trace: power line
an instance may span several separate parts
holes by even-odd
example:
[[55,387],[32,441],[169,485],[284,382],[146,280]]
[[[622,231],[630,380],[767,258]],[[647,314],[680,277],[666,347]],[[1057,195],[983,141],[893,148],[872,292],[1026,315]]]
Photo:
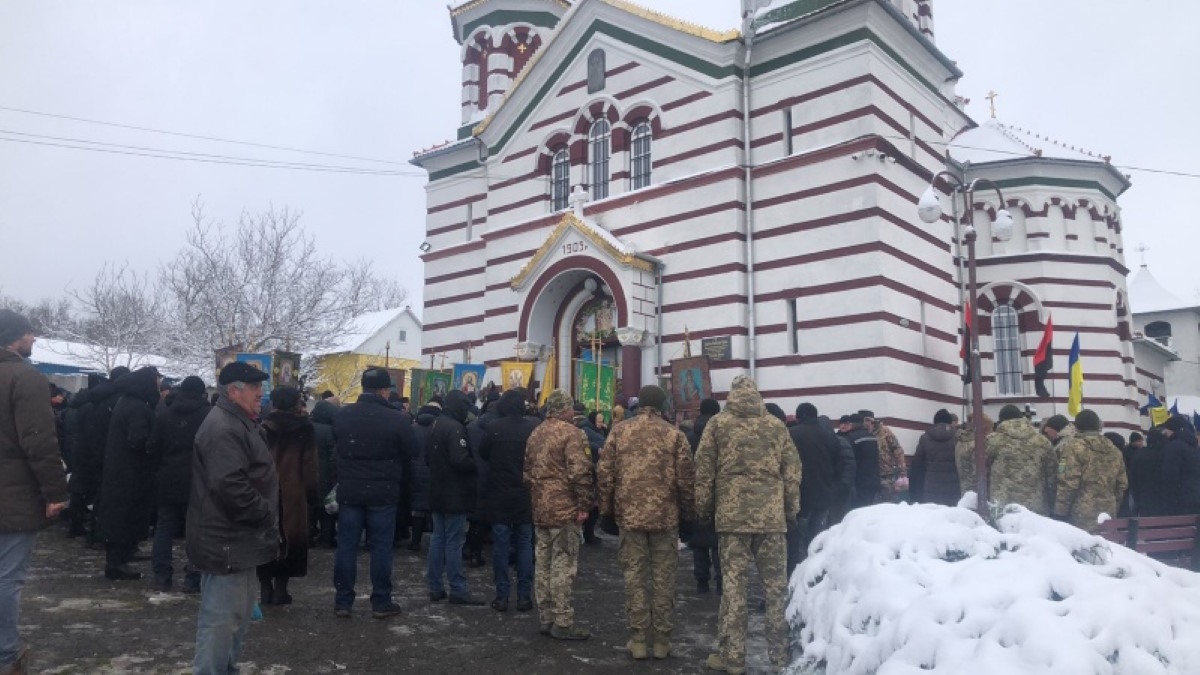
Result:
[[302,149],[290,147],[229,139],[219,137],[172,131],[105,121],[5,106],[0,106],[0,110],[106,126],[181,137],[270,149],[338,158],[389,164],[399,166],[406,166],[405,162]]
[[[248,165],[258,165],[275,168],[305,168],[382,175],[409,175],[413,176],[424,175],[413,171],[405,172],[381,169],[371,169],[355,167],[282,161],[207,153],[200,153],[106,142],[75,138],[36,134],[0,129],[0,133],[63,143],[80,143],[151,153],[143,156],[183,159],[196,157],[201,158],[216,159],[242,163]],[[95,149],[78,146],[64,146],[59,147],[70,147],[78,149]],[[183,157],[170,157],[174,155],[180,155]]]

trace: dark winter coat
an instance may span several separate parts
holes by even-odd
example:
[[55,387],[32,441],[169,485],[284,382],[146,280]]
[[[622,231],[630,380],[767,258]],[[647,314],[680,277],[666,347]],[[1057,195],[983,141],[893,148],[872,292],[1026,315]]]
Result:
[[855,494],[852,505],[856,507],[874,504],[880,491],[879,468],[879,449],[877,440],[874,434],[861,427],[856,427],[844,436],[854,450],[856,467]]
[[527,440],[538,425],[536,420],[524,416],[524,398],[521,392],[505,392],[497,406],[498,417],[491,421],[480,446],[480,456],[488,464],[487,478],[481,500],[486,522],[515,525],[532,523],[532,510],[529,491],[523,483],[524,460]]
[[1162,474],[1168,506],[1171,515],[1179,515],[1200,513],[1200,450],[1194,430],[1188,426],[1173,433],[1165,448],[1162,470]]
[[405,483],[405,471],[415,442],[411,419],[407,414],[393,407],[383,397],[370,393],[360,394],[356,403],[343,407],[334,418],[333,430],[336,442],[338,485],[337,499],[339,503],[360,506],[391,506],[400,503],[402,487]]
[[76,461],[80,451],[78,449],[83,442],[82,425],[83,412],[81,408],[71,406],[69,401],[62,417],[63,422],[61,428],[63,435],[58,439],[63,452],[63,460],[67,467],[68,473],[74,473]]
[[409,461],[410,471],[411,509],[415,512],[429,512],[430,482],[430,469],[426,460],[429,440],[434,423],[440,414],[442,408],[435,406],[424,406],[419,409],[413,428],[416,441],[415,450]]
[[481,457],[480,450],[490,424],[498,418],[498,401],[484,406],[485,410],[473,419],[469,418],[473,407],[468,404],[468,422],[465,427],[469,444],[476,464],[476,505],[469,516],[472,521],[488,522],[484,509],[483,501],[479,498],[484,492],[487,481],[488,463]]
[[474,455],[469,444],[464,426],[467,416],[468,403],[466,395],[456,390],[448,393],[443,403],[443,410],[433,425],[428,443],[426,460],[430,470],[430,511],[434,513],[451,514],[468,514],[475,510],[478,472]]
[[[686,542],[691,549],[701,549],[716,548],[718,544],[717,535],[714,522],[697,522],[693,528],[691,535]],[[712,416],[702,414],[696,418],[690,435],[688,435],[693,461],[704,430]]]
[[336,458],[336,442],[333,431],[333,422],[339,408],[328,401],[322,400],[315,405],[311,413],[311,420],[313,424],[317,447],[317,464],[319,487],[319,496],[323,499],[337,483]]
[[109,542],[129,546],[147,537],[151,516],[153,489],[153,467],[148,445],[154,424],[155,408],[160,399],[156,371],[152,368],[141,368],[126,375],[118,381],[117,388],[121,395],[113,411],[109,425],[101,487],[102,502],[99,511],[100,532]]
[[837,459],[836,439],[820,425],[816,418],[800,422],[789,429],[789,434],[797,450],[802,468],[800,492],[801,498],[800,517],[807,518],[828,510],[833,504],[834,465]]
[[279,554],[280,538],[278,524],[279,485],[277,473],[262,430],[258,423],[223,395],[201,425],[196,437],[192,468],[192,481],[186,521],[187,554],[191,563],[198,571],[219,574],[251,569],[275,559]]
[[585,433],[588,439],[589,448],[591,453],[591,459],[593,463],[598,462],[601,449],[603,448],[606,441],[606,436],[599,429],[589,422],[585,421],[584,423],[578,425]]
[[148,446],[148,450],[154,470],[155,499],[158,504],[186,505],[190,494],[191,467],[196,433],[211,410],[206,395],[190,395],[184,392],[176,392],[167,403],[166,407],[157,414]]
[[1163,516],[1172,514],[1171,505],[1168,497],[1169,487],[1164,479],[1163,468],[1165,456],[1166,442],[1148,444],[1136,452],[1129,470],[1130,493],[1132,494],[1134,507],[1138,516]]
[[48,526],[50,522],[45,516],[46,504],[66,502],[68,498],[66,479],[59,453],[51,407],[47,396],[48,386],[46,378],[16,353],[0,348],[0,533],[33,532]]
[[847,439],[835,432],[831,421],[825,417],[820,418],[822,426],[829,434],[835,444],[836,454],[833,469],[834,479],[832,501],[832,506],[836,514],[842,514],[849,506],[850,501],[855,492],[856,474],[856,462],[853,448]]
[[301,577],[307,574],[309,530],[308,501],[317,497],[318,486],[317,465],[317,442],[314,426],[306,414],[273,410],[263,423],[271,456],[274,460],[279,482],[279,525],[281,544],[279,559],[266,565],[270,577]]
[[114,382],[103,381],[79,393],[72,400],[70,405],[80,408],[80,438],[74,450],[73,471],[70,482],[72,492],[83,495],[90,500],[99,495],[111,416],[120,395]]
[[955,431],[947,424],[936,424],[921,436],[914,455],[910,472],[910,495],[913,501],[939,504],[947,506],[955,506],[961,497],[959,481],[955,459],[956,437]]

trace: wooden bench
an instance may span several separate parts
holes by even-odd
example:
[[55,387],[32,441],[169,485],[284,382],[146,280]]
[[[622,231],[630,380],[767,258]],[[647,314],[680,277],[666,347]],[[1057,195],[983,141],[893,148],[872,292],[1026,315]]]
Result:
[[1179,516],[1141,517],[1109,520],[1100,525],[1098,534],[1108,540],[1122,545],[1168,564],[1200,572],[1200,548],[1197,541],[1197,533],[1200,528],[1200,515],[1183,515]]

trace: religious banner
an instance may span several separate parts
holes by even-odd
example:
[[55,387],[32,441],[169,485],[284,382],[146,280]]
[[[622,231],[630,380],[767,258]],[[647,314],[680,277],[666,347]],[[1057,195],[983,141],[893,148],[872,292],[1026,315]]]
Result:
[[425,396],[429,399],[436,397],[444,398],[450,390],[452,382],[452,371],[426,371],[425,376]]
[[425,375],[427,371],[423,369],[412,368],[409,373],[410,379],[410,399],[413,410],[417,410],[428,402],[429,397],[425,392]]
[[588,411],[598,411],[604,413],[606,419],[610,419],[613,403],[615,399],[616,377],[615,368],[590,362],[580,362],[579,367],[579,394],[578,401],[583,404]]
[[221,370],[228,364],[237,360],[237,354],[243,349],[239,344],[233,346],[225,347],[214,351],[214,356],[216,371],[218,377]]
[[[268,354],[263,354],[239,352],[235,356],[236,361],[244,362],[269,375],[272,373],[272,355]],[[263,383],[263,391],[262,393],[264,400],[269,397],[272,386],[272,380],[269,379]]]
[[405,396],[404,390],[406,377],[406,371],[402,369],[392,368],[385,368],[391,378],[393,385],[392,390],[402,397]]
[[482,364],[454,364],[452,384],[453,388],[468,394],[476,393],[477,397],[484,376],[486,371],[486,365]]
[[534,362],[506,361],[500,362],[501,370],[502,387],[505,392],[514,389],[528,387],[533,375]]
[[277,350],[273,354],[272,374],[272,387],[299,387],[301,354]]
[[672,392],[675,409],[679,411],[698,411],[702,400],[712,395],[709,367],[709,360],[707,356],[671,360]]

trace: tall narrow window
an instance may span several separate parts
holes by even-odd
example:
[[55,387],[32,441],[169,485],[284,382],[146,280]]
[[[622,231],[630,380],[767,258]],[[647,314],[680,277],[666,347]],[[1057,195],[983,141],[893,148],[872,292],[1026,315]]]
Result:
[[570,190],[570,164],[568,150],[564,148],[555,153],[552,161],[551,182],[552,211],[558,211],[567,208]]
[[468,203],[466,207],[466,224],[465,228],[466,240],[471,241],[473,234],[473,227],[474,223],[473,216],[473,203]]
[[782,126],[782,136],[785,156],[790,156],[793,152],[792,125],[792,109],[790,107],[783,109],[782,114],[783,121]]
[[587,86],[589,94],[595,93],[604,89],[606,85],[606,57],[605,52],[601,49],[595,49],[588,55],[588,69]]
[[631,169],[632,185],[633,189],[639,189],[650,185],[652,161],[652,130],[649,122],[641,122],[635,128],[632,135],[632,152]]
[[1023,393],[1020,335],[1017,312],[1010,305],[1001,305],[995,309],[992,315],[992,331],[994,342],[995,363],[997,387],[999,395],[1019,395]]
[[593,123],[589,134],[591,199],[598,200],[606,198],[609,192],[609,164],[611,153],[611,126],[607,120],[601,119]]
[[799,354],[797,304],[797,300],[793,298],[787,300],[787,322],[789,345],[790,354]]

